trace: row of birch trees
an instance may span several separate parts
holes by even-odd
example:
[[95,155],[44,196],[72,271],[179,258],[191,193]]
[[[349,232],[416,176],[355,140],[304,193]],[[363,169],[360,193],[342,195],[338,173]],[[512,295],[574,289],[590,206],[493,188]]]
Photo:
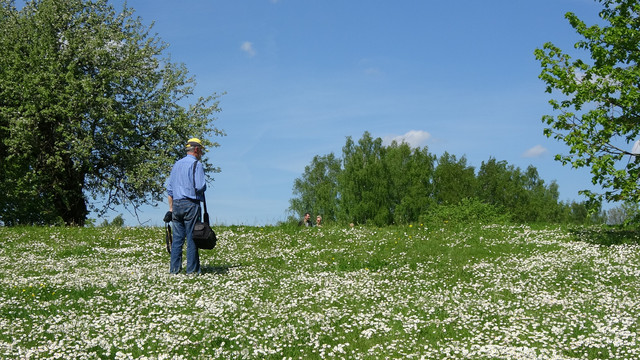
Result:
[[321,215],[325,222],[364,224],[380,226],[411,223],[420,221],[444,208],[454,206],[488,206],[510,221],[521,223],[585,223],[597,220],[588,213],[586,202],[563,202],[559,200],[559,190],[556,182],[545,183],[534,166],[529,166],[524,170],[491,157],[477,169],[469,165],[465,156],[457,157],[446,152],[438,157],[428,152],[428,147],[413,148],[407,144],[394,142],[387,146],[383,145],[382,138],[374,138],[366,131],[357,142],[348,136],[340,158],[333,153],[315,156],[302,175],[294,181],[293,192],[289,207],[292,217],[297,218],[306,212]]

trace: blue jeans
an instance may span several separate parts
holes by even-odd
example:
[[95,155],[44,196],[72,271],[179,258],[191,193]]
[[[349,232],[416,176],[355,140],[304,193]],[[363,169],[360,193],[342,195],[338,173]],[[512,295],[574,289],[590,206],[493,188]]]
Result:
[[186,255],[187,261],[186,274],[201,274],[198,249],[197,249],[193,240],[193,231],[195,223],[201,216],[199,204],[188,200],[178,200],[173,202],[173,214],[172,218],[173,232],[173,241],[171,250],[170,273],[175,274],[179,273],[182,268],[182,250],[185,239],[187,244]]

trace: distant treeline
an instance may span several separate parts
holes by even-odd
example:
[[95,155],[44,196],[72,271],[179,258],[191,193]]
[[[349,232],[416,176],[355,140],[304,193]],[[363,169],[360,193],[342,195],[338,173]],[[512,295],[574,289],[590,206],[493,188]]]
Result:
[[494,158],[482,163],[477,172],[474,167],[468,165],[465,157],[458,158],[446,152],[439,157],[429,153],[427,147],[413,148],[407,144],[394,142],[384,147],[381,138],[374,138],[366,131],[357,143],[348,136],[340,159],[332,153],[321,156],[315,156],[300,178],[295,180],[289,209],[293,217],[299,217],[306,212],[321,216],[325,222],[364,224],[380,226],[433,221],[466,220],[506,221],[520,223],[567,223],[582,224],[606,221],[597,204],[596,215],[590,215],[586,202],[559,202],[558,184],[554,181],[548,184],[539,177],[537,169],[531,165],[524,170]]

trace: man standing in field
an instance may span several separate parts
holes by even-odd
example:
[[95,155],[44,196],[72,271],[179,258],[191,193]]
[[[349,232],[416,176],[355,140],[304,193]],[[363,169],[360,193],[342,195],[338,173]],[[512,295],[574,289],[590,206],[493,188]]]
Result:
[[298,225],[300,226],[311,227],[313,226],[313,224],[310,219],[311,217],[310,213],[308,212],[307,211],[304,215],[304,216],[303,220],[299,221]]
[[199,161],[204,153],[203,145],[198,138],[190,138],[186,146],[187,155],[174,164],[169,178],[167,182],[167,187],[169,210],[172,214],[173,240],[171,248],[170,273],[177,274],[182,270],[182,250],[185,239],[187,244],[186,255],[187,259],[186,274],[201,274],[198,250],[193,240],[193,231],[196,221],[201,218],[200,201],[204,200],[204,194],[206,187],[204,168]]

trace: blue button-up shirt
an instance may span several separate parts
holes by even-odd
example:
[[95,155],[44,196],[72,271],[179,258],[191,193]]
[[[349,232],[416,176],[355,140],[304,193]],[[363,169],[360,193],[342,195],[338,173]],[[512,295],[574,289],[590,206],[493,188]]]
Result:
[[[174,201],[184,199],[203,201],[206,188],[204,169],[201,163],[197,160],[195,156],[189,154],[175,163],[173,167],[169,178],[166,183],[168,195],[172,197]],[[194,186],[194,177],[193,168],[194,162],[196,162],[195,173],[195,189]]]

